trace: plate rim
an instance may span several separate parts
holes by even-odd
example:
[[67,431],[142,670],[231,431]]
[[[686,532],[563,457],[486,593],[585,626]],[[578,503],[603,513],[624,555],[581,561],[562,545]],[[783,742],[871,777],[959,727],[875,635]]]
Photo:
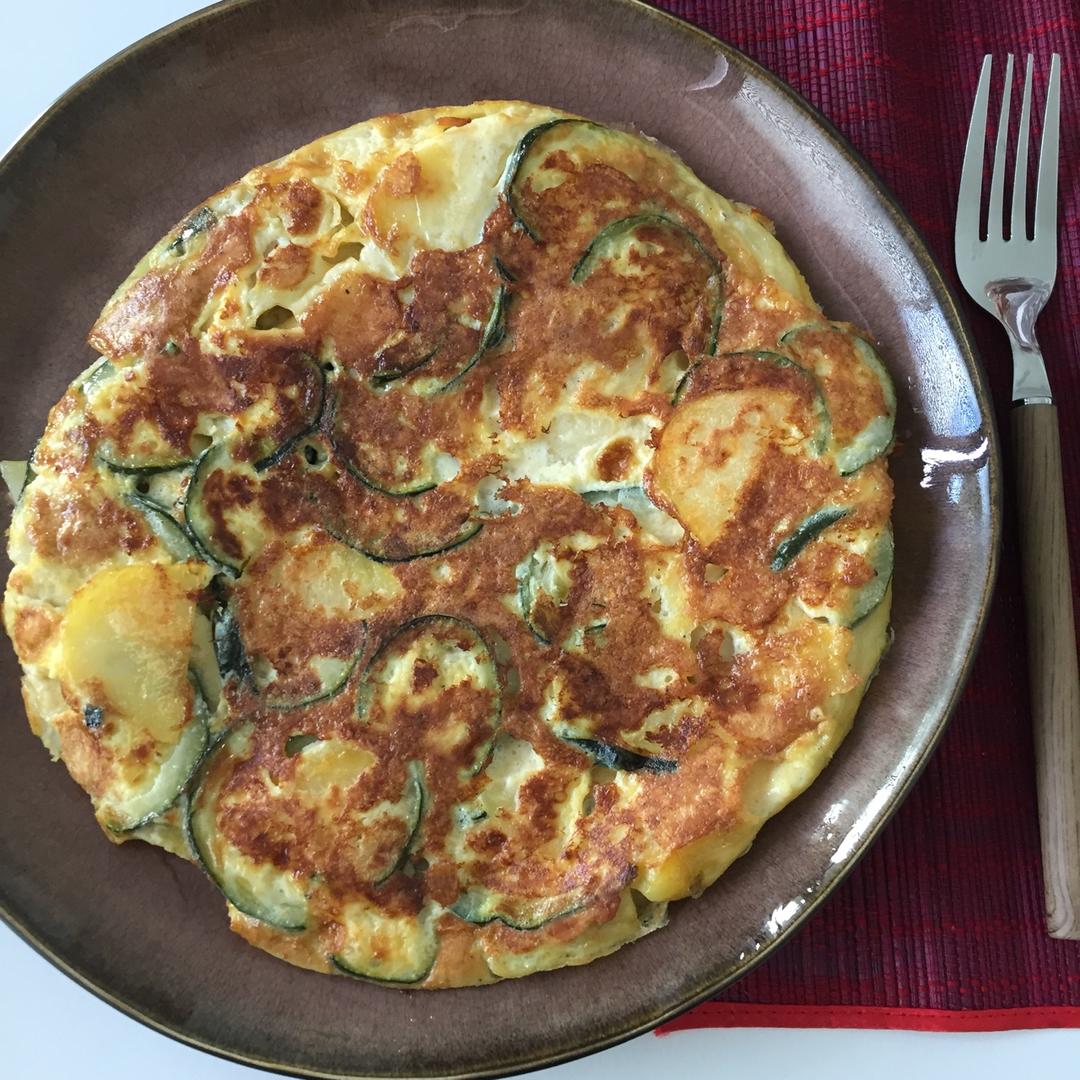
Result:
[[[988,382],[965,312],[920,230],[891,189],[864,156],[824,114],[782,78],[731,43],[648,0],[592,0],[633,10],[662,24],[665,29],[692,37],[723,58],[733,59],[804,115],[875,194],[924,274],[936,302],[959,347],[988,436],[987,478],[990,531],[989,555],[979,598],[976,625],[966,648],[956,684],[938,711],[933,732],[901,781],[892,790],[872,827],[862,833],[854,850],[773,939],[721,979],[708,981],[678,1001],[630,1019],[629,1023],[578,1046],[527,1061],[507,1060],[445,1075],[460,1080],[512,1076],[577,1060],[640,1036],[673,1019],[744,976],[789,939],[847,877],[867,853],[911,791],[944,734],[967,683],[986,628],[1001,558],[1003,501],[1001,452],[997,418]],[[413,1073],[339,1073],[290,1065],[219,1046],[155,1016],[149,1008],[110,991],[69,963],[0,900],[0,920],[33,950],[78,985],[128,1017],[177,1042],[228,1061],[280,1075],[326,1080],[405,1080]],[[223,15],[258,4],[262,0],[218,0],[147,33],[101,62],[57,96],[23,131],[0,157],[0,187],[41,131],[101,78],[162,39]]]

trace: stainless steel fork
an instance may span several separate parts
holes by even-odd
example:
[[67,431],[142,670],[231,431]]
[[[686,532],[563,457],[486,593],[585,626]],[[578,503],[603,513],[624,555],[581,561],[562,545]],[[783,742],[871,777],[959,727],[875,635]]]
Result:
[[965,289],[986,311],[998,318],[1008,332],[1013,353],[1012,430],[1028,640],[1028,657],[1035,742],[1047,923],[1051,936],[1080,939],[1080,695],[1065,520],[1057,413],[1034,325],[1054,285],[1057,262],[1057,183],[1059,135],[1060,57],[1053,55],[1047,89],[1036,189],[1033,234],[1027,228],[1027,184],[1033,64],[1028,56],[1016,146],[1012,199],[1007,236],[1003,220],[1006,159],[1012,111],[1013,56],[1008,56],[990,188],[985,239],[980,228],[986,126],[993,58],[985,57],[969,129],[959,193],[955,238],[956,266]]

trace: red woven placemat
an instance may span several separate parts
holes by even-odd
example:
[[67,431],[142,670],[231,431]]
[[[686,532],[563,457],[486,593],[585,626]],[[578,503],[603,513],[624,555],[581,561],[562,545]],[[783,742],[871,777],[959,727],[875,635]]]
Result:
[[[1004,546],[996,595],[977,663],[945,738],[915,790],[874,847],[818,913],[788,944],[728,990],[660,1030],[705,1026],[884,1027],[958,1031],[1080,1025],[1080,943],[1051,940],[1044,931],[1040,858],[1013,503],[1007,486]],[[1080,582],[1080,13],[1074,1],[990,3],[979,0],[834,0],[827,2],[748,0],[662,0],[659,5],[728,41],[784,78],[828,117],[870,161],[920,228],[949,281],[959,289],[951,259],[955,198],[972,99],[983,54],[1035,54],[1038,116],[1051,52],[1062,54],[1059,281],[1038,327],[1060,413],[1074,580]],[[1012,363],[1004,332],[963,296],[998,408],[1000,430],[1007,432]],[[1012,462],[1007,444],[1003,449],[1007,477]]]

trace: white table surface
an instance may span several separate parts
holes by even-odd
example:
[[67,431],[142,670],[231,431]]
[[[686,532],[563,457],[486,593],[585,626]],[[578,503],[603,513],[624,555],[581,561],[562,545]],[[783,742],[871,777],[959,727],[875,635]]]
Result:
[[[840,1076],[942,1080],[977,1076],[984,1080],[1030,1075],[1073,1077],[1080,1068],[1080,1031],[1048,1031],[966,1034],[854,1031],[737,1029],[683,1032],[664,1037],[644,1036],[614,1049],[543,1073],[552,1080],[600,1080],[604,1078],[745,1076],[833,1080]],[[146,1077],[239,1080],[266,1074],[203,1054],[153,1032],[101,1002],[57,971],[8,929],[0,925],[0,1073],[7,1080],[142,1080]],[[0,148],[8,147],[53,99],[89,70],[141,36],[202,6],[191,0],[34,0],[0,5],[4,38],[0,66]]]

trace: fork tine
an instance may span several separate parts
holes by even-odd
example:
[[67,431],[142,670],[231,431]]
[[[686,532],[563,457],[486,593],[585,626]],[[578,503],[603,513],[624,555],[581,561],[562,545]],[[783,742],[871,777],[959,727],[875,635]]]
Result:
[[967,255],[970,245],[978,242],[980,234],[979,224],[987,114],[992,63],[992,55],[985,55],[972,113],[966,145],[958,194],[956,244],[958,256]]
[[1034,234],[1036,240],[1046,237],[1053,237],[1056,233],[1058,160],[1059,147],[1060,56],[1056,53],[1052,56],[1050,76],[1047,89],[1037,183]]
[[1014,58],[1012,54],[1008,54],[995,151],[987,220],[987,238],[1003,237],[1003,201],[1005,166],[1009,128]]
[[1027,240],[1027,184],[1033,64],[1033,55],[1028,53],[1021,114],[1016,151],[1012,205],[1009,239]]

